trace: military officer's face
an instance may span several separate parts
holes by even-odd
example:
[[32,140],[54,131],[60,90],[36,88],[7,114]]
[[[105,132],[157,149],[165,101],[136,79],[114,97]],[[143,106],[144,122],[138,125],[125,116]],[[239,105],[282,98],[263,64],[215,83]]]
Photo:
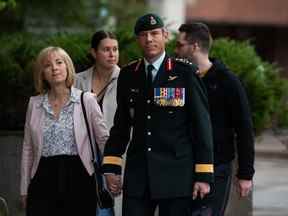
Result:
[[189,43],[190,42],[186,40],[186,33],[184,32],[180,32],[177,38],[175,52],[176,55],[181,58],[186,58],[193,59],[193,54],[195,50],[195,48],[193,44]]
[[138,34],[137,39],[139,45],[142,49],[144,53],[144,57],[149,61],[153,61],[155,59],[163,53],[165,49],[165,44],[168,38],[168,32],[166,31],[162,28],[157,28],[155,29],[146,31],[142,31]]

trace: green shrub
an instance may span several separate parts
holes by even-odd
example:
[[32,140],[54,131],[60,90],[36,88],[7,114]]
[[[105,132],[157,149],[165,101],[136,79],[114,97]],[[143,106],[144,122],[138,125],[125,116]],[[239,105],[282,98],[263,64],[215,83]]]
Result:
[[281,121],[281,126],[287,125],[288,121],[284,119],[285,115],[287,116],[283,110],[287,110],[287,105],[284,100],[286,98],[288,87],[288,80],[280,78],[280,68],[275,64],[271,64],[262,60],[257,54],[253,46],[248,41],[242,42],[222,38],[215,41],[211,52],[211,56],[219,58],[234,72],[240,77],[246,88],[252,112],[253,120],[256,132],[260,132],[262,129],[270,127],[274,124],[278,127]]
[[30,96],[35,94],[33,83],[33,63],[37,55],[42,48],[49,46],[61,46],[70,54],[76,65],[85,65],[89,63],[89,60],[87,56],[87,52],[89,36],[87,35],[73,35],[61,34],[49,37],[40,35],[22,34],[19,34],[12,35],[3,35],[0,38],[0,43],[2,46],[0,52],[0,95],[1,99],[0,106],[0,129],[22,129],[25,116],[26,107]]
[[141,52],[136,42],[133,32],[129,31],[128,32],[126,27],[119,27],[117,32],[116,33],[117,39],[118,37],[120,54],[120,60],[119,58],[120,65],[124,65],[131,61],[136,59],[140,57],[138,56],[141,56]]
[[1,99],[0,106],[1,124],[1,128],[16,128],[21,127],[24,119],[23,110],[23,104],[26,104],[27,95],[32,93],[33,88],[31,82],[32,78],[31,67],[31,59],[35,54],[35,49],[37,45],[32,38],[26,35],[20,34],[10,35],[6,37],[2,37],[0,40],[2,47],[0,51],[0,95]]
[[[35,94],[33,84],[32,76],[33,62],[36,56],[41,49],[48,46],[59,46],[65,49],[69,54],[73,60],[77,71],[81,71],[91,65],[91,60],[88,55],[90,47],[90,39],[93,32],[78,34],[57,34],[52,36],[27,34],[1,35],[0,40],[1,47],[0,54],[0,95],[1,99],[0,106],[0,129],[22,129],[24,121],[27,103],[30,96]],[[216,39],[212,51],[212,56],[219,58],[234,72],[241,78],[247,90],[252,112],[255,127],[257,132],[274,124],[284,126],[288,126],[288,107],[284,99],[287,98],[287,80],[281,79],[279,75],[280,69],[276,65],[265,62],[259,58],[254,49],[249,42],[241,42],[225,39]],[[133,60],[138,58],[141,54],[140,50],[131,31],[123,27],[119,27],[116,33],[119,39],[120,55],[120,65],[124,65]],[[175,44],[175,40],[171,40],[167,47],[168,52],[172,51]]]

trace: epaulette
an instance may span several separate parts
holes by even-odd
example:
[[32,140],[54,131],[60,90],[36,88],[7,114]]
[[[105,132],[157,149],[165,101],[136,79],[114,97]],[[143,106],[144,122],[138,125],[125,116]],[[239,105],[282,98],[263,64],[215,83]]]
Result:
[[127,66],[135,65],[134,71],[137,71],[139,67],[142,60],[140,57],[139,59],[135,60],[134,60],[130,62],[126,65],[125,64],[125,68]]
[[191,61],[185,58],[175,58],[175,61],[178,62],[190,65],[194,65]]
[[133,60],[124,66],[128,66],[133,64],[141,60],[141,58],[135,60]]
[[175,62],[181,63],[185,65],[191,66],[195,66],[193,67],[197,70],[193,71],[196,73],[194,74],[199,74],[199,70],[197,66],[188,59],[186,58],[175,58]]

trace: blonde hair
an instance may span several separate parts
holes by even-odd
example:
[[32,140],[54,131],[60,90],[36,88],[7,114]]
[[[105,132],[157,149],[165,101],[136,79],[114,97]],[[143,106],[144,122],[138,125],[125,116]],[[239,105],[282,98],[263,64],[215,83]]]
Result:
[[46,60],[50,58],[51,54],[57,53],[58,54],[62,57],[65,64],[66,64],[67,70],[67,77],[65,82],[67,87],[68,88],[69,88],[74,84],[75,74],[75,69],[72,61],[70,57],[67,52],[63,49],[59,47],[55,47],[51,46],[45,48],[41,50],[37,57],[35,64],[34,77],[34,83],[37,93],[43,94],[47,92],[50,88],[50,86],[48,82],[44,79],[43,70],[44,72],[44,64]]

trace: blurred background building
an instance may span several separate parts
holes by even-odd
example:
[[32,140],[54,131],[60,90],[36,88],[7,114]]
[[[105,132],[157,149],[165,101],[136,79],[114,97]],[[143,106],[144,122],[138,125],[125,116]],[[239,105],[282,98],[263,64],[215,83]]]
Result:
[[184,22],[201,21],[209,25],[214,37],[228,37],[239,40],[244,40],[249,39],[254,46],[259,55],[265,60],[272,62],[277,62],[286,71],[285,76],[288,77],[288,63],[287,59],[288,43],[285,42],[288,35],[288,15],[287,11],[288,5],[288,0],[188,0],[97,0],[63,0],[60,5],[57,0],[42,1],[36,0],[0,0],[0,3],[7,2],[14,2],[14,9],[8,8],[0,13],[0,25],[2,32],[10,32],[22,30],[35,33],[76,32],[80,32],[87,31],[87,28],[103,28],[103,24],[112,31],[119,26],[123,26],[132,27],[137,16],[145,11],[150,11],[159,13],[165,20],[168,25],[169,30],[177,30],[180,24]]
[[176,0],[178,1],[172,0],[147,0],[148,4],[149,2],[149,6],[148,8],[153,12],[155,12],[161,15],[165,20],[168,29],[176,32],[180,24],[185,22],[186,16],[185,18],[186,12],[186,5],[187,7],[186,1],[188,0]]
[[[282,74],[288,78],[288,60],[287,62],[288,45],[287,41],[288,35],[288,15],[287,11],[288,7],[288,1],[286,0],[228,0],[180,0],[175,1],[171,0],[149,0],[152,9],[158,12],[169,21],[173,23],[179,23],[177,20],[189,22],[198,21],[202,21],[209,25],[210,28],[214,37],[228,37],[239,40],[250,40],[255,47],[258,54],[265,60],[279,64],[284,69]],[[175,24],[173,29],[177,30],[177,26]]]
[[[286,40],[288,36],[288,0],[165,0],[64,0],[60,2],[56,0],[43,1],[39,0],[0,0],[0,99],[0,160],[0,197],[3,196],[8,202],[11,215],[23,215],[23,211],[19,207],[19,198],[18,194],[20,169],[20,158],[23,133],[23,124],[25,116],[25,107],[32,92],[32,59],[42,46],[54,44],[66,47],[76,64],[86,58],[87,49],[91,32],[100,29],[116,30],[119,35],[121,47],[121,56],[127,59],[137,55],[137,48],[134,44],[133,27],[137,17],[147,12],[156,12],[164,18],[169,30],[176,31],[181,23],[199,21],[204,22],[209,25],[214,38],[225,37],[238,40],[250,40],[255,47],[258,55],[268,62],[275,62],[284,69],[282,74],[288,77],[288,63],[287,59],[288,47]],[[259,113],[254,114],[270,124],[262,126],[268,127],[272,125],[274,121],[275,101],[279,101],[279,91],[274,90],[274,86],[266,80],[263,84],[267,86],[268,91],[253,99]],[[233,190],[236,206],[231,205],[227,215],[239,216],[252,215],[252,198],[239,200]],[[283,113],[288,113],[288,103],[283,107],[280,101],[278,105]],[[1,128],[7,129],[16,131],[1,132]],[[288,122],[288,115],[283,120]],[[279,82],[274,81],[278,87]]]

